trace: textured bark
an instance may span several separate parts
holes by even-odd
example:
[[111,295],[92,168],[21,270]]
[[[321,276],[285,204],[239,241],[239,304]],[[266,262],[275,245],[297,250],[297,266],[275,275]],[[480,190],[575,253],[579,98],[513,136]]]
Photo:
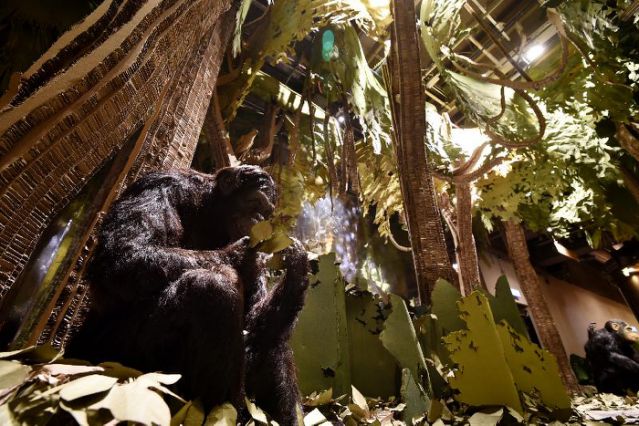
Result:
[[630,131],[624,123],[618,123],[617,128],[616,137],[621,147],[633,157],[637,161],[639,161],[639,141]]
[[219,103],[216,93],[214,92],[212,97],[204,120],[203,129],[210,147],[216,170],[217,169],[230,166],[231,162],[230,155],[234,154],[229,140],[221,113]]
[[344,129],[342,149],[342,155],[340,183],[340,194],[350,193],[355,195],[359,194],[359,179],[355,146],[355,141],[353,125],[348,107],[348,103],[345,96],[343,100],[344,110]]
[[249,150],[241,155],[242,163],[260,165],[271,157],[276,140],[276,137],[283,123],[283,118],[280,117],[281,107],[274,103],[269,103],[265,109],[262,123],[258,134]]
[[[61,37],[22,77],[3,98],[0,118],[0,297],[4,296],[22,270],[43,231],[51,220],[79,191],[90,177],[141,128],[137,145],[137,155],[132,154],[112,192],[114,196],[143,172],[174,167],[186,167],[190,164],[233,22],[230,0],[107,0],[84,20]],[[56,325],[71,321],[77,307],[84,297],[78,275],[91,249],[91,238],[87,238],[87,246],[80,254],[70,280],[59,297],[45,334],[54,335]]]
[[472,230],[472,215],[471,192],[470,183],[464,181],[455,183],[457,206],[456,204],[457,221],[456,219],[458,243],[457,249],[459,268],[459,275],[465,296],[469,294],[474,290],[483,288],[482,281],[480,275],[479,264],[475,242]]
[[335,197],[339,192],[339,180],[335,164],[335,154],[334,149],[336,148],[332,145],[329,127],[331,116],[328,112],[325,115],[323,126],[324,132],[324,146],[326,154],[327,167],[328,171],[329,185],[330,196]]
[[523,227],[519,224],[512,221],[504,221],[504,228],[509,255],[520,283],[522,291],[527,301],[534,324],[542,345],[556,357],[563,383],[570,391],[578,391],[578,385],[571,367],[558,331],[544,298],[539,278],[530,261],[526,238]]
[[[393,15],[394,19],[392,47],[393,63],[393,78],[398,78],[399,103],[395,105],[397,121],[393,124],[398,130],[396,145],[399,175],[410,237],[420,300],[422,304],[430,304],[430,293],[437,279],[442,278],[454,282],[456,274],[453,269],[447,252],[442,223],[436,201],[432,169],[427,157],[424,141],[426,134],[425,109],[424,93],[421,82],[421,70],[418,51],[420,44],[416,30],[415,6],[413,0],[394,0],[393,5]],[[398,101],[392,93],[391,99]]]

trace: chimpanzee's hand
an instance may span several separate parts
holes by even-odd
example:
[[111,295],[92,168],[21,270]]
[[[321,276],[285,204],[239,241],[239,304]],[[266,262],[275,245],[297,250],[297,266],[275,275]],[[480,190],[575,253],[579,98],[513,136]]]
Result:
[[225,247],[223,250],[228,258],[230,263],[232,264],[237,268],[244,264],[248,261],[254,262],[256,257],[257,251],[253,248],[250,247],[250,236],[245,236],[234,242]]
[[294,238],[292,238],[292,243],[281,252],[282,258],[282,262],[288,276],[292,275],[301,279],[305,279],[309,269],[308,257],[305,249],[301,242]]

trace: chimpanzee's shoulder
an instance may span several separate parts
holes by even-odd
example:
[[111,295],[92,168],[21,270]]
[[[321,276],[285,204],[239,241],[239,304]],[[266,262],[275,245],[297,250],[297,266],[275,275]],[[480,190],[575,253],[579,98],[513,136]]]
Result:
[[143,176],[130,185],[122,195],[123,198],[126,197],[134,196],[148,190],[172,188],[180,188],[211,184],[214,179],[213,175],[203,173],[190,169],[171,169],[164,171],[156,171],[148,173]]

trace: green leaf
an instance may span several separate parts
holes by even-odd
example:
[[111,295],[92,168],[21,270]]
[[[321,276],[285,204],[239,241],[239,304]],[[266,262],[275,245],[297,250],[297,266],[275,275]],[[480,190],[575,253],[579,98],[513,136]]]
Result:
[[197,400],[191,404],[188,409],[185,416],[183,426],[201,426],[205,420],[205,414],[203,410],[202,405],[199,400]]
[[380,335],[380,339],[385,347],[396,359],[401,368],[408,368],[414,376],[415,381],[419,381],[422,372],[427,372],[425,360],[411,319],[404,300],[400,297],[391,293],[390,298],[392,311],[384,323],[384,329]]
[[32,368],[14,361],[8,361],[0,360],[0,389],[5,389],[14,387],[24,382],[31,372]]
[[111,412],[115,420],[120,421],[136,422],[145,425],[169,425],[171,421],[171,416],[169,408],[161,396],[155,391],[149,388],[146,381],[137,381],[113,386],[105,398],[89,407],[91,410],[107,409]]
[[406,405],[403,415],[404,421],[409,425],[413,424],[413,419],[421,417],[428,411],[429,405],[429,400],[420,386],[416,383],[412,373],[406,367],[402,371],[402,381],[400,391],[401,399]]
[[495,426],[499,423],[503,416],[504,412],[503,407],[492,412],[477,412],[472,415],[468,420],[470,426]]
[[304,400],[304,405],[308,407],[315,407],[329,404],[333,399],[333,392],[332,388],[330,388],[320,392],[314,392],[310,395]]
[[153,385],[159,383],[166,385],[170,385],[174,384],[181,378],[181,374],[174,374],[152,373],[148,373],[138,377],[136,381],[145,383],[149,385]]
[[104,368],[104,375],[121,379],[135,378],[140,376],[143,374],[141,371],[128,367],[116,362],[104,362],[99,364],[99,368],[100,367]]
[[351,392],[353,404],[354,404],[358,407],[360,412],[363,413],[365,418],[366,418],[370,415],[370,411],[369,407],[365,398],[361,393],[355,386],[351,386]]
[[557,413],[564,421],[570,417],[571,400],[560,378],[559,368],[555,357],[549,352],[540,348],[518,333],[505,322],[497,325],[499,335],[503,344],[506,359],[515,380],[516,386],[521,392],[538,395],[544,404],[557,411]]
[[104,368],[97,366],[84,365],[62,364],[47,364],[42,367],[41,372],[47,374],[54,376],[59,375],[63,375],[67,376],[83,374],[99,372],[103,372]]
[[266,415],[263,410],[256,406],[254,403],[247,399],[245,399],[247,409],[248,409],[249,413],[253,419],[259,423],[264,424],[268,424],[268,420]]
[[237,421],[237,410],[230,403],[226,403],[221,405],[214,408],[207,416],[205,421],[204,426],[235,426]]
[[[185,403],[172,418],[171,421],[170,426],[178,426],[185,425],[185,421],[187,417],[189,411],[194,402],[190,401]],[[199,423],[201,425],[203,421]]]
[[62,357],[62,353],[61,353],[49,344],[44,344],[46,345],[33,346],[18,350],[0,353],[0,359],[9,360],[20,360],[26,363],[31,363],[36,364],[52,362]]
[[487,295],[493,315],[495,323],[500,323],[502,320],[507,322],[514,329],[520,334],[524,336],[528,336],[527,328],[521,317],[510,287],[507,278],[503,275],[498,278],[495,289],[495,296]]
[[4,404],[0,406],[0,424],[7,426],[21,426],[21,424],[16,418],[12,412],[8,404]]
[[67,401],[72,401],[86,396],[95,394],[109,390],[117,383],[117,378],[94,374],[76,379],[63,385],[60,390],[60,398]]
[[242,0],[236,14],[235,25],[232,44],[232,53],[234,57],[240,53],[241,49],[241,43],[242,27],[251,5],[252,1],[250,0]]
[[263,252],[268,253],[275,253],[279,252],[283,250],[292,244],[293,240],[280,230],[279,230],[274,233],[272,237],[259,245],[258,249]]
[[[397,361],[384,346],[379,336],[384,326],[384,320],[388,314],[388,310],[379,297],[374,297],[371,293],[346,294],[347,329],[348,333],[346,342],[350,361],[350,375],[352,384],[365,394],[379,396],[387,398],[397,394],[396,386],[400,379],[398,375]],[[372,370],[376,374],[371,374]]]
[[269,221],[262,221],[257,223],[251,228],[250,235],[250,247],[255,247],[259,244],[269,239],[273,236],[273,227]]
[[[345,283],[340,274],[334,252],[318,257],[318,272],[310,280],[311,284],[307,292],[305,304],[294,331],[291,342],[297,365],[300,390],[305,394],[329,388],[334,389],[337,396],[346,393],[350,390],[350,369],[345,298]],[[330,390],[319,394],[330,399],[332,394]],[[332,371],[334,375],[326,375],[325,371]]]
[[448,333],[467,328],[464,322],[460,317],[460,313],[457,302],[461,297],[460,291],[450,283],[442,279],[436,281],[431,297],[432,303],[431,311],[437,318],[437,324],[441,327],[443,335],[447,335]]
[[307,414],[304,418],[304,426],[315,426],[327,422],[327,420],[325,416],[316,408]]
[[454,377],[449,377],[449,384],[459,392],[455,397],[459,401],[473,406],[492,405],[505,405],[513,407],[519,412],[523,410],[511,371],[508,367],[500,338],[495,325],[488,301],[482,293],[476,291],[459,301],[459,308],[463,319],[466,323],[467,330],[453,332],[444,337],[451,358],[457,367],[454,371]]

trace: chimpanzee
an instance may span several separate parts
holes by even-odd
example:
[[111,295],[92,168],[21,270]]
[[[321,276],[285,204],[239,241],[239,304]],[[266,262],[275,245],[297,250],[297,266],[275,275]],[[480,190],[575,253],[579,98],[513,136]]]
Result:
[[93,301],[84,325],[67,349],[67,355],[87,359],[94,362],[115,361],[140,369],[182,373],[183,377],[177,385],[187,398],[201,398],[207,409],[228,400],[238,407],[243,405],[245,395],[255,397],[257,404],[281,424],[295,424],[299,396],[292,355],[288,340],[303,302],[307,285],[308,262],[305,250],[298,241],[282,252],[285,272],[280,282],[267,291],[264,256],[249,246],[249,231],[254,224],[269,217],[274,209],[276,189],[272,178],[258,166],[241,166],[221,169],[214,176],[186,169],[151,173],[132,184],[114,204],[104,220],[88,275]]
[[639,389],[639,357],[632,344],[639,341],[639,335],[634,327],[621,320],[608,320],[603,329],[595,330],[594,325],[590,326],[588,330],[589,339],[585,345],[586,358],[591,366],[596,387],[601,392],[623,394],[628,390],[635,392]]

